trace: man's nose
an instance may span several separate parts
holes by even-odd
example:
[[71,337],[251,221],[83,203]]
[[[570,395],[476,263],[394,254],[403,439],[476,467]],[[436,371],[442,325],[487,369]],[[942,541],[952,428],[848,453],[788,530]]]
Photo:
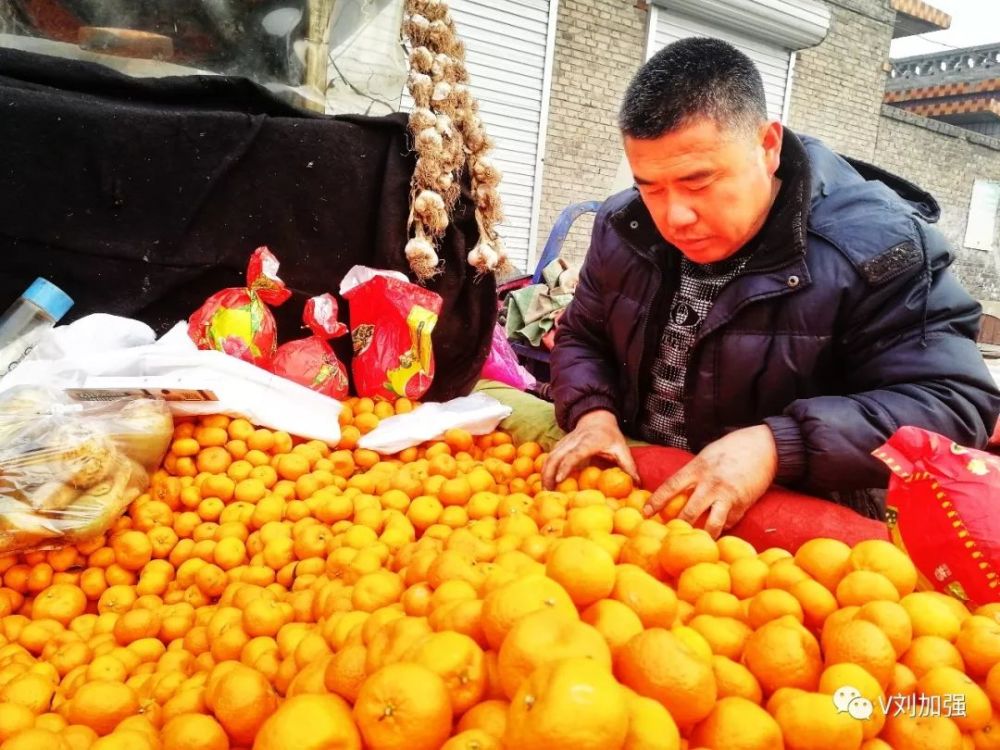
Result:
[[697,222],[698,218],[694,210],[682,202],[673,200],[668,203],[666,214],[667,225],[674,229],[678,229],[687,227]]

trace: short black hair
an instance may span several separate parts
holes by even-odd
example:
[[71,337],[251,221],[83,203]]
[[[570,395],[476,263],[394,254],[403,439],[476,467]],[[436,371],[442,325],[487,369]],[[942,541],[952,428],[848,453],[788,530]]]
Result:
[[749,130],[767,119],[766,99],[761,75],[750,58],[730,44],[716,38],[693,37],[680,40],[661,49],[641,67],[628,86],[619,115],[619,126],[624,135],[639,139],[655,139],[699,117],[708,117],[723,127]]

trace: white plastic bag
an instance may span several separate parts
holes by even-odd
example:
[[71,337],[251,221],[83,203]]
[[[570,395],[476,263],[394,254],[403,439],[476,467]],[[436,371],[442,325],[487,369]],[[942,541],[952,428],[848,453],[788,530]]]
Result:
[[390,455],[425,442],[440,439],[448,429],[463,429],[474,435],[483,435],[494,431],[500,422],[511,414],[511,408],[482,393],[475,393],[466,397],[460,397],[444,403],[424,403],[411,412],[389,417],[383,420],[370,432],[361,437],[358,443],[359,447],[375,451],[384,455]]
[[[41,345],[49,358],[27,360],[0,381],[0,392],[21,384],[45,385],[67,390],[70,396],[80,401],[101,400],[118,397],[158,397],[166,400],[174,416],[217,414],[244,417],[255,424],[336,445],[340,439],[340,402],[218,351],[198,350],[187,334],[186,323],[179,323],[158,341],[144,345],[130,346],[136,339],[136,320],[102,315],[100,337],[90,336],[96,347],[88,347],[88,331],[93,331],[95,315],[52,330]],[[115,341],[126,342],[122,347],[113,347]]]

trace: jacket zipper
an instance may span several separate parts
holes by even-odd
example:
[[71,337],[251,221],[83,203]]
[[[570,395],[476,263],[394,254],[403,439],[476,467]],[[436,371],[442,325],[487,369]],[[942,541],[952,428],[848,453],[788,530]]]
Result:
[[657,279],[656,290],[651,301],[644,310],[639,322],[639,335],[642,342],[642,349],[640,353],[640,360],[634,372],[631,392],[634,402],[626,417],[634,431],[638,431],[641,427],[640,420],[643,398],[640,390],[642,374],[647,371],[650,354],[656,342],[651,340],[649,328],[650,318],[657,302],[662,300],[664,293],[664,275],[659,265],[647,257],[654,269]]

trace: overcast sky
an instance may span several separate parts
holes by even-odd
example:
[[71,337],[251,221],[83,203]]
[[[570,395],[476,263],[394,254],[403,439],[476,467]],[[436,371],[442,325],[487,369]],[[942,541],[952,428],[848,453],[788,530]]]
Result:
[[911,37],[893,40],[890,51],[891,57],[895,58],[946,51],[951,48],[958,48],[1000,42],[1000,0],[928,0],[929,4],[951,15],[952,19],[951,27],[947,30]]

